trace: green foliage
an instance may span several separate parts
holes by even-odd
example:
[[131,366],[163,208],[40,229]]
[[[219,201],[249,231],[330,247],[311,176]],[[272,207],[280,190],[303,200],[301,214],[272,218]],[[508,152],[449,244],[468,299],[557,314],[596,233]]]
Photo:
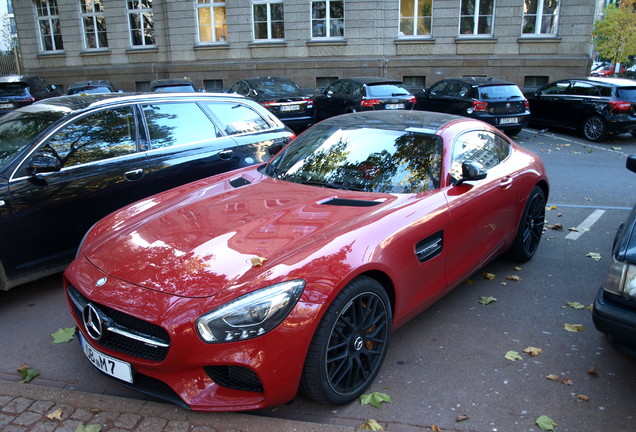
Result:
[[384,402],[388,403],[392,403],[392,399],[389,394],[374,392],[373,393],[361,395],[360,398],[360,404],[363,406],[369,404],[377,408],[381,408],[381,404]]
[[53,337],[53,344],[67,343],[74,339],[75,332],[75,328],[67,328],[63,329],[61,328],[50,335]]
[[595,22],[593,34],[596,49],[601,56],[608,59],[611,59],[613,63],[620,63],[628,61],[628,56],[636,54],[636,19],[636,12],[631,4],[634,2],[624,1],[619,8],[615,3],[608,5],[604,12],[604,18]]
[[544,431],[554,431],[554,427],[557,425],[554,421],[554,420],[549,417],[545,415],[542,415],[535,420],[535,422],[540,429]]
[[23,383],[27,383],[34,379],[35,378],[40,375],[40,371],[35,369],[31,369],[31,368],[27,366],[24,366],[17,370],[21,373]]

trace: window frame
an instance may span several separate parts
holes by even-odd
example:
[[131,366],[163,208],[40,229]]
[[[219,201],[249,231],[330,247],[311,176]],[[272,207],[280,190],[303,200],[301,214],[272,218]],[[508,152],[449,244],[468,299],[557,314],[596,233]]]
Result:
[[[556,0],[557,4],[553,14],[545,14],[544,11],[546,0],[524,0],[523,6],[524,10],[522,15],[521,30],[522,36],[527,37],[538,36],[542,37],[551,36],[557,36],[558,32],[559,19],[561,3],[561,0]],[[544,18],[549,16],[553,17],[554,22],[550,27],[550,31],[544,33],[543,28]],[[533,32],[528,32],[525,31],[527,21],[530,17],[534,17],[533,24],[532,22]],[[536,7],[536,11],[528,11],[528,3],[533,1]]]
[[[413,38],[432,37],[433,19],[433,10],[434,0],[400,0],[399,5],[399,11],[398,34],[399,38]],[[403,3],[408,3],[413,5],[413,16],[402,16],[402,7]],[[403,30],[403,21],[404,19],[412,20],[412,28],[413,34],[405,34]],[[419,34],[418,31],[419,27],[417,22],[421,19],[428,22],[428,33]],[[423,3],[430,3],[430,15],[419,15],[419,9]]]
[[[254,41],[285,41],[285,28],[284,5],[283,0],[253,0],[251,9],[252,11],[252,35]],[[256,21],[256,7],[266,5],[266,21]],[[266,23],[267,27],[267,38],[257,37],[257,23]],[[282,12],[282,20],[273,20],[272,13],[272,5],[280,5]],[[282,23],[282,31],[283,33],[282,38],[273,37],[274,31],[273,23]]]
[[[226,43],[228,38],[227,23],[227,12],[225,0],[195,0],[197,32],[197,43],[202,45]],[[209,9],[210,23],[202,26],[200,18],[200,9]],[[224,17],[223,26],[224,34],[218,34],[222,32],[217,32],[217,13],[221,13],[220,10],[222,8]],[[209,27],[210,27],[211,40],[202,40],[202,27]]]
[[[459,7],[459,26],[458,33],[460,37],[490,37],[494,36],[496,4],[496,0],[461,0]],[[489,32],[479,33],[480,23],[480,19],[482,19],[485,18],[488,24],[488,17],[490,20],[489,25]],[[474,1],[472,14],[461,14],[465,3],[465,2]],[[463,24],[467,18],[472,18],[473,21],[472,26],[472,30],[468,33],[463,32]],[[481,13],[483,8],[490,9],[492,13],[488,14]]]
[[[148,47],[154,47],[156,42],[155,37],[154,15],[153,8],[153,0],[126,0],[127,18],[129,41],[131,47],[141,48]],[[152,30],[151,35],[147,37],[152,40],[152,43],[147,43],[146,40],[147,36],[144,35],[146,29]],[[133,28],[132,24],[132,20],[136,15],[139,28]],[[145,17],[147,16],[151,17],[151,25],[146,28],[145,24],[146,22]],[[141,33],[138,38],[141,43],[135,43],[135,33],[137,32]]]
[[[105,5],[103,0],[79,0],[80,13],[80,17],[83,39],[83,45],[85,50],[96,50],[108,48],[108,39],[105,15],[104,9]],[[88,17],[92,22],[93,30],[88,31],[85,25],[85,21]],[[90,46],[88,35],[92,34],[96,46]],[[98,23],[100,18],[103,19],[103,32],[100,33]],[[100,34],[103,33],[105,40],[103,46],[100,38]],[[97,11],[95,6],[96,2],[100,6],[101,10]],[[83,8],[86,8],[86,12],[84,12]],[[89,5],[91,10],[89,12]]]
[[[346,28],[345,22],[346,24],[345,0],[312,0],[310,4],[310,25],[311,39],[344,39]],[[316,36],[314,33],[314,23],[318,21],[325,21],[325,36]],[[325,18],[314,18],[314,6],[319,3],[325,3]],[[335,18],[331,17],[332,3],[342,3],[342,18]],[[334,22],[339,21],[343,22],[342,23],[341,35],[331,35],[332,21]]]
[[[59,7],[56,0],[35,0],[33,3],[35,10],[37,25],[37,29],[39,37],[39,44],[41,52],[59,52],[64,50],[60,22]],[[45,34],[42,31],[43,24],[49,33]],[[47,41],[50,46],[50,50],[47,46]]]

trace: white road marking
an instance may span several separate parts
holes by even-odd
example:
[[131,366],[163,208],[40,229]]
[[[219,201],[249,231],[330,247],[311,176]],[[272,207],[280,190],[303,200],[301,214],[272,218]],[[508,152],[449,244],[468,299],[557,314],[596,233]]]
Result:
[[595,224],[605,212],[605,210],[597,209],[589,215],[576,229],[578,231],[573,231],[568,234],[564,239],[571,240],[576,240],[579,238]]

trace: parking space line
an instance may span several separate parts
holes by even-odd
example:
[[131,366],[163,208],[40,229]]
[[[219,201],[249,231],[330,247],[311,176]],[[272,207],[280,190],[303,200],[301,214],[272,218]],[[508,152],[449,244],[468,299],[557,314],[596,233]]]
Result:
[[576,229],[578,231],[573,231],[568,234],[564,239],[571,240],[576,240],[579,238],[595,224],[605,212],[605,210],[597,209],[591,213]]

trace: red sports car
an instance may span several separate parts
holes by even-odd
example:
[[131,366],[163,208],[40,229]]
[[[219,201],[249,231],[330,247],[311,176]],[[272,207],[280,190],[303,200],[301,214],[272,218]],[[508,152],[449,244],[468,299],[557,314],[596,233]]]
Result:
[[288,402],[300,391],[319,402],[346,404],[364,392],[378,374],[388,349],[391,332],[428,307],[502,252],[521,262],[532,258],[540,241],[549,186],[543,164],[536,155],[521,148],[495,128],[477,120],[436,113],[413,111],[360,112],[336,117],[311,127],[268,163],[204,179],[137,202],[101,220],[86,235],[75,260],[65,272],[65,286],[72,315],[77,322],[82,350],[97,369],[132,387],[197,410],[250,410]]

